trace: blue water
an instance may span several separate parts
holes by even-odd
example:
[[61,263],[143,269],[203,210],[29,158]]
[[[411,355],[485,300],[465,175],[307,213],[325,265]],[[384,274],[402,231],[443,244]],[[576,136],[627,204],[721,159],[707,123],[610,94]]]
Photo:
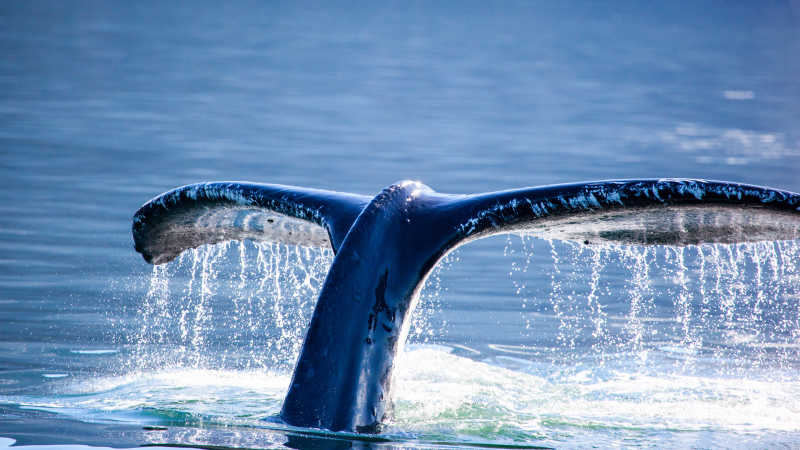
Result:
[[731,180],[800,192],[800,9],[796,2],[558,3],[283,3],[41,2],[0,3],[0,435],[24,444],[85,444],[128,447],[149,443],[266,447],[432,446],[437,443],[556,446],[797,447],[800,443],[800,253],[797,242],[686,248],[585,248],[517,236],[481,240],[459,250],[428,283],[397,376],[396,417],[380,440],[316,437],[266,421],[278,411],[329,254],[313,250],[245,243],[199,249],[157,272],[133,251],[129,219],[140,205],[160,192],[191,182],[232,179],[306,186],[370,194],[401,178],[417,179],[442,192],[467,193],[593,179],[676,176]]

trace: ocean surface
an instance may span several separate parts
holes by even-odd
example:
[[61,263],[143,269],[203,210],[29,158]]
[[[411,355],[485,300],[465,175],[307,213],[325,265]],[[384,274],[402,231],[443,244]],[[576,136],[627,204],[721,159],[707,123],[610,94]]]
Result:
[[544,184],[619,178],[688,177],[737,181],[800,192],[800,4],[796,2],[378,2],[24,2],[0,2],[0,448],[62,444],[128,448],[152,444],[262,448],[391,448],[455,446],[790,448],[800,447],[800,241],[685,247],[589,247],[516,235],[475,241],[449,256],[428,281],[396,373],[395,417],[381,436],[330,434],[288,427],[275,422],[317,294],[333,255],[328,251],[275,244],[229,243],[191,250],[169,265],[152,268],[132,249],[131,216],[147,200],[179,185],[210,180],[247,180],[371,194],[400,179],[417,179],[444,193],[473,193]]

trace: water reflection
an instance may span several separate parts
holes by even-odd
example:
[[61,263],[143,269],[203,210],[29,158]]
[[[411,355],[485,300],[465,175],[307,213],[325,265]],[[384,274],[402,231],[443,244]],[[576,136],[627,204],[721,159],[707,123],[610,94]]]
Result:
[[789,142],[783,133],[762,133],[750,130],[736,129],[720,129],[692,123],[685,123],[677,126],[672,130],[658,133],[659,138],[666,144],[672,146],[680,151],[692,154],[697,163],[708,164],[746,165],[768,160],[779,160],[794,156],[800,155],[800,144]]

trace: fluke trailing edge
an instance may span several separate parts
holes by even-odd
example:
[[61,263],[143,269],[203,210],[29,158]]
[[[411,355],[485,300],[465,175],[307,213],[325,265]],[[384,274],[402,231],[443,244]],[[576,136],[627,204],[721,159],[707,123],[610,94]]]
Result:
[[378,432],[390,413],[392,372],[395,356],[405,339],[410,315],[425,279],[443,255],[468,241],[500,233],[522,233],[589,244],[605,242],[640,245],[684,245],[771,240],[792,240],[800,238],[800,194],[734,183],[688,179],[649,179],[594,182],[536,187],[473,195],[439,194],[419,182],[405,181],[389,186],[373,197],[287,186],[238,182],[218,182],[189,185],[164,193],[145,204],[133,217],[133,235],[136,249],[151,264],[165,264],[186,249],[210,243],[246,239],[332,247],[335,257],[320,294],[281,414],[283,421],[298,426],[361,432]]

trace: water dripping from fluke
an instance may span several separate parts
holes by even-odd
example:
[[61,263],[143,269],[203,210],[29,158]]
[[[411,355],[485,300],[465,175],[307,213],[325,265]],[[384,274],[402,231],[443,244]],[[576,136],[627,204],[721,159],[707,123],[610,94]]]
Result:
[[[430,274],[442,258],[465,242],[500,233],[518,233],[544,239],[550,250],[534,253],[550,256],[548,304],[554,318],[554,342],[574,361],[587,356],[608,364],[633,351],[637,359],[626,362],[642,369],[663,366],[665,361],[688,373],[723,355],[733,361],[751,360],[753,349],[789,348],[796,337],[796,310],[790,307],[796,293],[796,273],[785,273],[786,286],[766,288],[765,280],[784,269],[786,252],[797,252],[800,195],[761,187],[701,180],[661,179],[611,181],[540,187],[469,196],[440,194],[417,182],[400,182],[371,197],[283,186],[228,182],[191,185],[168,192],[144,205],[133,219],[136,248],[148,261],[160,265],[181,255],[178,265],[191,261],[185,291],[190,310],[167,310],[164,293],[176,279],[157,271],[141,314],[157,323],[179,318],[179,331],[142,329],[138,346],[161,345],[180,351],[142,358],[141,364],[161,365],[153,359],[188,367],[224,365],[247,368],[246,362],[295,370],[279,416],[287,423],[298,426],[364,433],[381,432],[392,415],[394,357],[402,348],[424,283],[439,284]],[[244,283],[248,249],[231,251],[225,242],[249,240],[277,247],[256,255],[258,269],[270,275],[256,283]],[[295,271],[306,264],[310,247],[319,248],[328,261],[317,277]],[[220,283],[236,296],[225,309],[216,305]],[[219,273],[214,269],[226,258],[240,260],[239,271]],[[628,296],[628,309],[612,308],[607,296]],[[528,283],[516,281],[525,309],[535,300],[526,292]],[[766,307],[778,309],[788,303],[778,329]],[[530,328],[539,333],[538,316],[523,314]],[[512,274],[527,274],[529,262],[511,269]],[[257,345],[261,356],[241,344]],[[275,328],[263,329],[264,319],[271,320]],[[757,346],[743,346],[731,342],[758,342]],[[617,283],[603,286],[610,274]],[[255,284],[252,293],[238,291]]]
[[201,247],[187,251],[172,264],[154,266],[148,291],[140,308],[141,324],[136,336],[131,370],[143,370],[169,368],[269,370],[287,371],[295,361],[313,308],[313,300],[318,293],[333,256],[329,250],[288,245],[245,241]]
[[[521,302],[543,305],[540,309],[553,311],[552,316],[522,312],[526,328],[531,327],[541,334],[558,335],[558,344],[551,347],[554,356],[571,358],[577,361],[588,358],[605,362],[624,354],[638,355],[642,371],[652,363],[648,358],[674,359],[673,373],[685,374],[710,371],[721,376],[737,376],[770,362],[773,368],[785,371],[795,368],[800,361],[800,272],[795,264],[785,264],[781,261],[800,257],[800,243],[796,241],[767,242],[731,245],[720,244],[680,247],[659,246],[645,247],[602,245],[581,248],[573,244],[536,240],[534,245],[520,249],[530,260],[538,253],[549,254],[539,262],[544,267],[551,264],[549,292],[532,291],[519,296]],[[539,281],[534,277],[522,280],[512,261],[512,281],[515,287]],[[626,310],[608,311],[621,303],[629,306]],[[505,254],[512,255],[520,251],[506,247]],[[626,280],[624,289],[618,290],[619,280]],[[702,367],[692,368],[698,362]]]

